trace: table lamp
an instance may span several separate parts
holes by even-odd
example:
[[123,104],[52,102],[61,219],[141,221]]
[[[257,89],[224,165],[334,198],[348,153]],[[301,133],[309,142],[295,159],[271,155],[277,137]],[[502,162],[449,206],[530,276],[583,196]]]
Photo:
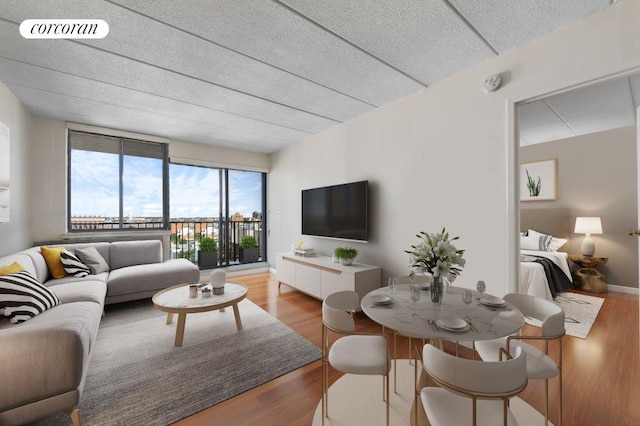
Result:
[[602,234],[602,226],[600,217],[577,217],[576,220],[574,232],[577,233],[586,235],[581,245],[581,251],[583,256],[592,256],[595,252],[595,244],[591,238],[591,234]]

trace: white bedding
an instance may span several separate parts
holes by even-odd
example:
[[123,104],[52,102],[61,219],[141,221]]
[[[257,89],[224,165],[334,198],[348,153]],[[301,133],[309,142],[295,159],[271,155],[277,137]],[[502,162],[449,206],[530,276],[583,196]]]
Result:
[[[543,298],[548,300],[552,300],[552,295],[549,288],[549,284],[543,266],[535,262],[521,262],[520,283],[518,292],[522,294],[527,294]],[[538,256],[548,258],[561,268],[570,281],[573,282],[570,271],[568,261],[568,254],[564,252],[554,252],[527,250],[521,250],[521,255]]]

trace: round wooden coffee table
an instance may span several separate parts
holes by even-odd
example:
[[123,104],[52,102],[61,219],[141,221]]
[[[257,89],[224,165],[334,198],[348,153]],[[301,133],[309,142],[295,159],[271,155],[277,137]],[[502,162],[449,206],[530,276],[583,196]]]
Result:
[[181,347],[183,343],[186,315],[190,313],[194,313],[205,312],[215,310],[222,310],[229,306],[233,306],[234,313],[236,324],[238,331],[242,330],[242,324],[237,304],[246,297],[248,291],[247,287],[241,284],[227,282],[224,287],[224,294],[205,297],[199,292],[196,298],[189,298],[189,288],[190,284],[180,284],[160,291],[153,296],[152,300],[155,307],[159,310],[168,313],[166,324],[171,324],[173,319],[173,314],[178,314],[178,320],[176,332],[175,343],[175,347]]

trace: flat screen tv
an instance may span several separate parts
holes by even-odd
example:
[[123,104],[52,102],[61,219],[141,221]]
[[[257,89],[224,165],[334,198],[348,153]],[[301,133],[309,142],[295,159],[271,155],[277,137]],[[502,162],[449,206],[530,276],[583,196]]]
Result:
[[369,214],[368,201],[369,195],[368,180],[343,184],[302,190],[302,234],[306,235],[360,241],[368,241],[369,235],[368,218]]

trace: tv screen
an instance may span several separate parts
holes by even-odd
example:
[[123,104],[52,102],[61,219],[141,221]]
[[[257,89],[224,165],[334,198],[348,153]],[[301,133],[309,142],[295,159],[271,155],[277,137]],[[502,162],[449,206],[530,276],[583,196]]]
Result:
[[361,181],[352,183],[302,190],[302,235],[308,235],[351,240],[368,241],[368,181]]

